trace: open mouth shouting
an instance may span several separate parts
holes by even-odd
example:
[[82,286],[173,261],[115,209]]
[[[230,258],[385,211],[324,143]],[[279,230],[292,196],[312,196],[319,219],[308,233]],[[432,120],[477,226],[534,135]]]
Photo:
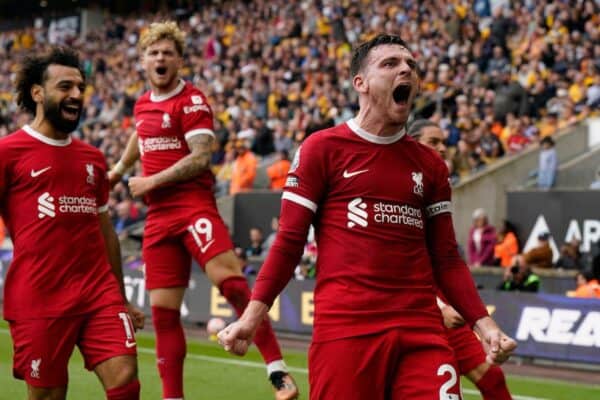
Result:
[[70,102],[62,104],[61,109],[62,116],[66,119],[71,120],[78,120],[80,116],[82,109],[82,103],[80,102]]
[[411,85],[406,83],[404,84],[397,85],[393,92],[393,99],[396,104],[401,105],[406,105],[408,102],[411,92]]
[[156,68],[155,71],[158,76],[162,78],[166,77],[168,69],[164,66],[160,66]]

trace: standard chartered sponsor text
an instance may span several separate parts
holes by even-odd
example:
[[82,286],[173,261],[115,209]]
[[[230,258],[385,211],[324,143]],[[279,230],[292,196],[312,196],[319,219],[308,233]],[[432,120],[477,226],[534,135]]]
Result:
[[157,137],[153,138],[144,139],[142,144],[144,152],[157,151],[167,150],[180,149],[182,145],[181,141],[177,137]]
[[59,207],[59,211],[63,213],[80,213],[97,214],[97,203],[95,198],[87,197],[66,196],[62,196],[58,198]]
[[424,226],[422,216],[422,211],[418,209],[405,204],[403,205],[380,202],[374,204],[373,209],[375,213],[374,218],[377,223],[383,223],[400,224],[417,227],[418,228],[423,229]]

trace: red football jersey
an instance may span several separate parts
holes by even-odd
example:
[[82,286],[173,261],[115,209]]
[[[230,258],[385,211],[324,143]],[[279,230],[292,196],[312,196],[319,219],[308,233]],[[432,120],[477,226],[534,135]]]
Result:
[[109,305],[123,303],[118,284],[109,264],[100,227],[98,213],[107,210],[108,189],[107,168],[103,155],[96,149],[81,141],[69,138],[63,141],[50,139],[26,125],[20,130],[0,139],[0,212],[4,218],[14,244],[14,257],[7,273],[4,292],[4,317],[10,320],[67,316],[85,313]]
[[402,131],[391,137],[378,137],[363,130],[351,119],[348,123],[311,135],[298,150],[288,177],[282,199],[297,203],[315,212],[314,223],[319,254],[317,262],[317,280],[315,290],[314,340],[319,341],[378,332],[391,327],[429,326],[433,329],[442,329],[440,312],[436,305],[433,273],[426,240],[426,229],[429,217],[450,211],[450,190],[447,167],[435,152],[419,144]]
[[[152,175],[166,169],[190,153],[186,139],[199,134],[213,134],[213,118],[211,109],[203,93],[192,85],[182,80],[172,92],[164,95],[155,95],[150,90],[139,98],[134,109],[138,138],[144,176]],[[185,209],[197,209],[199,204],[214,203],[213,191],[214,177],[211,171],[207,170],[193,179],[168,185],[152,191],[146,197],[151,217],[158,211],[185,213]]]

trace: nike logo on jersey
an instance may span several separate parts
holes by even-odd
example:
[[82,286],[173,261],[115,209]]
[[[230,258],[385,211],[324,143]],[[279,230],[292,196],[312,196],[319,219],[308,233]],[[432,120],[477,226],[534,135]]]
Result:
[[125,341],[125,345],[127,348],[131,348],[136,346],[136,342],[134,340],[133,342],[128,340]]
[[364,173],[368,171],[368,169],[363,169],[365,170],[360,170],[352,172],[348,172],[347,170],[344,170],[343,175],[344,178],[350,178],[360,174]]
[[136,128],[139,128],[144,121],[145,120],[139,120],[141,121],[137,121],[135,124]]
[[51,169],[51,166],[44,168],[40,170],[35,171],[33,168],[31,171],[31,177],[35,178],[36,177],[42,174],[48,170]]
[[212,244],[214,243],[215,239],[213,239],[211,240],[203,246],[199,246],[202,253],[205,253]]

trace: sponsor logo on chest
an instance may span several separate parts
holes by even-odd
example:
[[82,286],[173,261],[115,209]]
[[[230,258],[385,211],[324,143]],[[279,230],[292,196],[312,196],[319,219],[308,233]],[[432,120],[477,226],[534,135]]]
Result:
[[50,192],[45,192],[38,197],[37,204],[38,218],[40,219],[56,217],[57,211],[64,214],[98,214],[98,207],[96,199],[92,197],[80,196],[69,196],[63,195],[58,197],[58,201]]
[[379,201],[370,205],[359,196],[349,202],[347,208],[347,227],[351,229],[358,226],[365,228],[369,225],[369,215],[371,215],[373,220],[376,224],[393,225],[402,225],[411,226],[420,229],[424,229],[423,214],[421,209],[405,204],[397,204]]

